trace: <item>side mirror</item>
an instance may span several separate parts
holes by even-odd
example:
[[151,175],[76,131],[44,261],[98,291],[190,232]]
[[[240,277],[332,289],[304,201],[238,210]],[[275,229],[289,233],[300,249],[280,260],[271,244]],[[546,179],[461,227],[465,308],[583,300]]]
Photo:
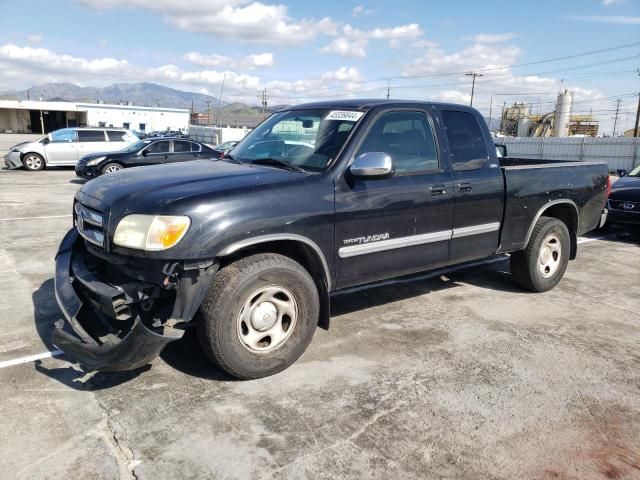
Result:
[[361,177],[384,178],[393,175],[394,171],[392,158],[387,154],[383,152],[367,152],[358,156],[353,162],[349,168],[350,173],[357,177]]
[[497,144],[495,145],[496,149],[496,153],[498,157],[499,158],[503,158],[508,156],[507,148],[506,145],[502,144]]
[[619,177],[623,177],[627,175],[628,175],[628,171],[625,169],[619,169],[618,168],[617,173]]
[[143,158],[144,157],[147,157],[149,155],[149,151],[148,150],[144,150],[142,153]]
[[46,145],[51,142],[50,141],[50,140],[48,136],[46,136],[42,139],[42,143],[45,145]]

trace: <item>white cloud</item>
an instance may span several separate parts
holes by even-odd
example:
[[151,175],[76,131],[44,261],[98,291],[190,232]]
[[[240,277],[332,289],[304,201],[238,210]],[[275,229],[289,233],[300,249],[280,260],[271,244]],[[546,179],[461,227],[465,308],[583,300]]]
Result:
[[375,13],[375,9],[368,9],[363,5],[359,5],[355,7],[354,7],[352,11],[352,15],[355,19],[356,18],[363,16],[371,15],[371,14]]
[[211,67],[220,67],[230,69],[237,69],[241,70],[246,69],[252,70],[258,68],[274,67],[274,58],[272,53],[251,54],[242,58],[238,59],[223,55],[215,54],[205,55],[198,52],[189,52],[182,57],[187,61],[196,65]]
[[[319,34],[333,34],[339,25],[328,17],[320,19],[293,19],[289,17],[287,6],[280,4],[266,4],[259,1],[237,0],[197,0],[186,2],[177,2],[173,0],[133,0],[126,3],[128,7],[148,10],[162,15],[166,22],[182,30],[211,34],[220,38],[251,42],[283,44],[313,40]],[[81,4],[89,8],[99,10],[122,9],[122,2],[114,0],[76,0]]]
[[353,81],[356,82],[361,80],[361,76],[357,68],[353,67],[347,67],[343,66],[336,70],[335,71],[327,72],[321,75],[321,79],[328,80]]
[[41,34],[33,34],[27,36],[27,40],[31,43],[39,43],[42,41],[43,37]]
[[516,37],[516,33],[510,32],[508,33],[494,34],[490,34],[480,33],[470,37],[463,37],[464,39],[472,41],[478,43],[498,43],[507,41],[512,39]]
[[602,0],[602,4],[605,6],[615,5],[616,4],[620,4],[624,3],[625,0]]
[[340,36],[319,50],[322,53],[331,53],[343,56],[362,58],[366,57],[366,50],[370,40],[388,40],[391,48],[397,48],[402,40],[419,38],[424,33],[418,24],[410,24],[387,28],[377,28],[370,30],[362,30],[347,24],[342,27]]
[[434,48],[439,46],[440,45],[436,42],[430,40],[423,39],[419,40],[416,40],[411,43],[411,47],[418,48]]
[[571,16],[567,17],[573,20],[599,23],[618,24],[636,25],[640,25],[640,17],[626,16]]
[[346,37],[338,37],[318,51],[322,53],[330,53],[337,54],[341,56],[350,57],[362,58],[366,57],[366,49],[368,42],[366,39],[350,39]]

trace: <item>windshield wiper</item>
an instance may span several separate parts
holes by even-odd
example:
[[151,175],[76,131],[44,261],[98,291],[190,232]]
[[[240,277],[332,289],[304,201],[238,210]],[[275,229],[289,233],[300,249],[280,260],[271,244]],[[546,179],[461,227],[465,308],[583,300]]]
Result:
[[283,168],[301,173],[307,173],[305,169],[297,165],[287,162],[283,160],[272,158],[260,158],[262,159],[257,159],[250,162],[253,164],[274,166]]

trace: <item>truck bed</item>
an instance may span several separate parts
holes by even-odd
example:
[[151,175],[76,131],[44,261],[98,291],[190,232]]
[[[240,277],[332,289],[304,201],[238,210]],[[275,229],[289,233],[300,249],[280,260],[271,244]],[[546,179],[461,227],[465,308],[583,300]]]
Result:
[[548,205],[565,204],[573,206],[576,213],[576,234],[580,235],[597,227],[606,197],[608,170],[606,163],[590,162],[525,159],[507,157],[499,159],[505,184],[505,207],[499,252],[507,252],[519,250],[526,246],[532,226],[540,215],[543,208]]

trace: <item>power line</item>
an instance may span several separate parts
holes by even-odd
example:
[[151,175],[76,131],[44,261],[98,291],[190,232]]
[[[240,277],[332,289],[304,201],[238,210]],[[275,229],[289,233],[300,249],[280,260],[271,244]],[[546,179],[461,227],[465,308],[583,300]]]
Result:
[[[490,67],[474,70],[477,72],[483,72],[500,70],[508,68],[517,68],[551,62],[570,59],[617,50],[639,46],[640,46],[640,42],[634,42],[634,43],[619,45],[602,49],[585,52],[559,57],[517,64],[506,65],[498,67]],[[457,75],[461,75],[467,73],[464,71],[460,71],[458,72],[453,72],[436,74],[416,75],[410,75],[399,77],[391,77],[392,79],[401,78],[420,78],[436,76]]]

